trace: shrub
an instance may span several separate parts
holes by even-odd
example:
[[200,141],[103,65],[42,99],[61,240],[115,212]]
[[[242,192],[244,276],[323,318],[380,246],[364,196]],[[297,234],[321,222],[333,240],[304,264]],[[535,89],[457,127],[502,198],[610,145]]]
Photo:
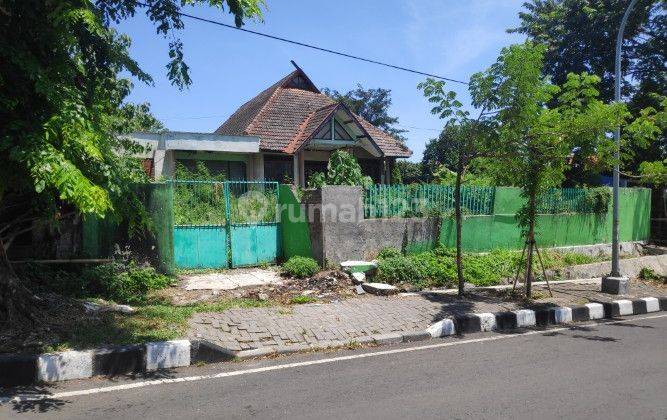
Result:
[[331,155],[328,163],[326,181],[330,185],[341,185],[362,186],[367,187],[373,184],[372,178],[363,175],[361,168],[356,158],[351,154],[343,150],[336,150]]
[[303,278],[312,276],[318,272],[320,268],[319,264],[313,258],[300,256],[292,256],[282,265],[282,272],[291,276],[299,278]]
[[402,255],[401,251],[396,248],[392,247],[386,247],[382,249],[381,249],[377,257],[379,259],[386,259],[396,257],[398,257]]
[[667,277],[663,276],[662,276],[657,273],[652,269],[647,267],[643,267],[640,271],[639,276],[639,278],[643,280],[656,281],[663,281],[663,283],[667,284]]
[[87,282],[89,291],[91,294],[121,303],[130,303],[134,304],[144,302],[149,291],[163,288],[168,286],[172,282],[168,277],[156,272],[154,268],[149,266],[141,267],[132,262],[127,265],[117,262],[102,265],[86,270],[82,276]]

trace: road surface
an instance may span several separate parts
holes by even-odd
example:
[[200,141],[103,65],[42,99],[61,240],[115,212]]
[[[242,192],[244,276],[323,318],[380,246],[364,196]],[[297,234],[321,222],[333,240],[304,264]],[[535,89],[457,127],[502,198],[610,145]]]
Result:
[[0,405],[0,418],[99,419],[277,418],[304,419],[331,418],[401,418],[493,418],[534,419],[568,418],[603,419],[667,419],[667,314],[631,317],[617,323],[589,323],[570,328],[507,334],[489,333],[393,346],[291,356],[273,359],[192,367],[147,378],[99,379],[63,383],[53,387],[22,389],[23,394],[53,393],[53,397],[31,401],[9,401]]

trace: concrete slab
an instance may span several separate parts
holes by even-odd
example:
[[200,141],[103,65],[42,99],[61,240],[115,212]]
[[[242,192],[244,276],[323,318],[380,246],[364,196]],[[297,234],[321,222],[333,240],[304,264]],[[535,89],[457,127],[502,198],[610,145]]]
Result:
[[262,269],[243,269],[241,270],[229,270],[220,272],[188,275],[184,277],[184,282],[183,287],[187,290],[231,290],[243,287],[259,286],[273,284],[278,284],[282,283],[282,279],[277,271]]

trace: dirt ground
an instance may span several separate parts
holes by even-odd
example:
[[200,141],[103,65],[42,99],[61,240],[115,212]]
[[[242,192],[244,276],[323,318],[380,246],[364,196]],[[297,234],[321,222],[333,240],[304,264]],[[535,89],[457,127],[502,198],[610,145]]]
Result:
[[271,301],[281,304],[289,304],[294,297],[301,296],[307,296],[324,303],[355,297],[354,285],[348,275],[338,270],[328,270],[320,272],[311,278],[301,279],[284,277],[281,284],[271,284],[238,288],[233,290],[185,290],[181,285],[156,292],[156,296],[167,299],[177,305],[205,302],[209,302],[234,298],[245,298]]

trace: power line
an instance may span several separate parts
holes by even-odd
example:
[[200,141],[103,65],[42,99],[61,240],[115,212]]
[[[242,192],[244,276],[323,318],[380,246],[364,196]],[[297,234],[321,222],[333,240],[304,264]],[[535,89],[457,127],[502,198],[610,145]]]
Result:
[[[348,58],[383,66],[399,70],[421,75],[461,84],[468,85],[468,82],[441,76],[413,69],[395,65],[367,58],[329,49],[302,42],[296,41],[265,33],[238,27],[218,21],[200,17],[179,11],[174,12],[181,16],[195,20],[212,24],[248,33],[267,38],[300,46]],[[136,4],[146,7],[151,7],[145,3],[137,2]]]

